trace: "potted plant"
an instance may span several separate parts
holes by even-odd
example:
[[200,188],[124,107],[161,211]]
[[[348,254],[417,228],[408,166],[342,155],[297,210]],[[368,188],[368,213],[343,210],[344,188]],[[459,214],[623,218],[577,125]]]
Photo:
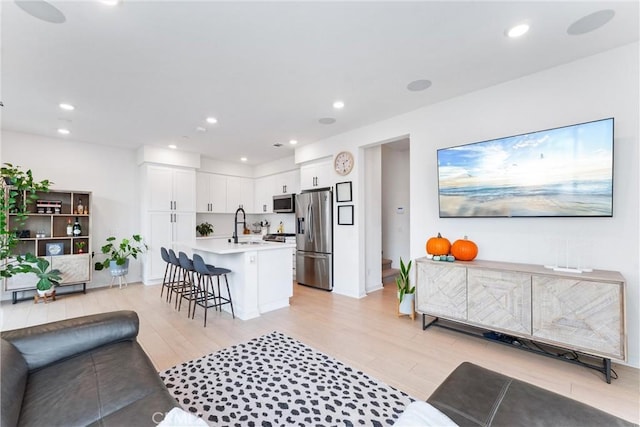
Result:
[[396,280],[398,291],[398,314],[409,314],[413,320],[414,317],[415,287],[410,285],[410,277],[409,277],[412,261],[405,265],[400,257],[400,273]]
[[35,181],[32,174],[31,170],[24,171],[19,167],[5,162],[0,169],[2,192],[2,207],[0,211],[0,260],[11,260],[0,265],[0,277],[7,278],[19,273],[23,273],[30,266],[21,264],[25,259],[20,257],[13,258],[19,235],[28,217],[26,210],[28,205],[38,199],[38,192],[49,192],[50,180]]
[[86,246],[86,242],[82,241],[77,241],[79,242],[75,242],[76,249],[79,254],[84,252],[84,247]]
[[53,291],[54,286],[59,284],[62,279],[60,270],[56,269],[49,269],[50,263],[47,259],[35,257],[33,254],[27,253],[24,258],[18,256],[22,261],[22,272],[27,273],[32,273],[37,276],[38,280],[36,287],[39,296],[43,296],[49,294]]
[[129,256],[137,260],[137,256],[147,250],[148,246],[143,241],[140,235],[135,234],[130,238],[124,238],[117,244],[116,237],[112,236],[106,239],[106,244],[101,249],[102,253],[109,256],[104,262],[98,262],[94,265],[96,270],[101,270],[109,267],[111,275],[115,277],[128,274]]
[[204,222],[196,226],[196,229],[199,234],[204,237],[208,236],[209,234],[213,233],[214,230],[213,225],[207,222]]

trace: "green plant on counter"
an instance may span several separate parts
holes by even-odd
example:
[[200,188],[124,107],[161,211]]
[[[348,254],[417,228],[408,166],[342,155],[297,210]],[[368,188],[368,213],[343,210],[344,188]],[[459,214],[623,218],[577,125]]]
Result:
[[413,294],[415,291],[415,286],[410,286],[410,279],[409,274],[412,263],[411,259],[408,264],[404,264],[400,257],[400,273],[396,280],[397,285],[399,294],[398,295],[399,300],[402,301],[405,294]]
[[205,236],[205,237],[214,232],[214,228],[211,223],[205,222],[204,222],[196,226],[196,230],[201,236]]

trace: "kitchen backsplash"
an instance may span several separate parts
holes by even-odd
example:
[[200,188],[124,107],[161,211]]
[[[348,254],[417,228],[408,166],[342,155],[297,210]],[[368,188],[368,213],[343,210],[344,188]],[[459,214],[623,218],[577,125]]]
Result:
[[[295,214],[266,214],[262,215],[254,214],[247,214],[246,218],[247,226],[250,230],[253,230],[253,224],[266,221],[270,224],[268,233],[277,233],[279,224],[282,221],[285,233],[295,233]],[[213,237],[231,237],[233,233],[234,221],[234,214],[196,213],[196,225],[206,221],[213,225],[214,229]],[[196,231],[193,232],[197,235]]]

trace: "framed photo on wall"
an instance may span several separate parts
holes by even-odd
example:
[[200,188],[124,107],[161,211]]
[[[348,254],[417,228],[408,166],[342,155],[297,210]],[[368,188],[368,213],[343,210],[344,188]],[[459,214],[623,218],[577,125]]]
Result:
[[352,201],[352,184],[351,180],[346,182],[341,182],[336,184],[336,202],[348,202]]
[[342,205],[338,207],[338,225],[354,225],[354,205]]

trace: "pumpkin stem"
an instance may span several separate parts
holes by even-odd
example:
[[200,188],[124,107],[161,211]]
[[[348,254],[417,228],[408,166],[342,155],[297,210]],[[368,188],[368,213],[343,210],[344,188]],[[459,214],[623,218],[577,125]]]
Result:
[[440,231],[437,236],[438,238],[442,238]]

